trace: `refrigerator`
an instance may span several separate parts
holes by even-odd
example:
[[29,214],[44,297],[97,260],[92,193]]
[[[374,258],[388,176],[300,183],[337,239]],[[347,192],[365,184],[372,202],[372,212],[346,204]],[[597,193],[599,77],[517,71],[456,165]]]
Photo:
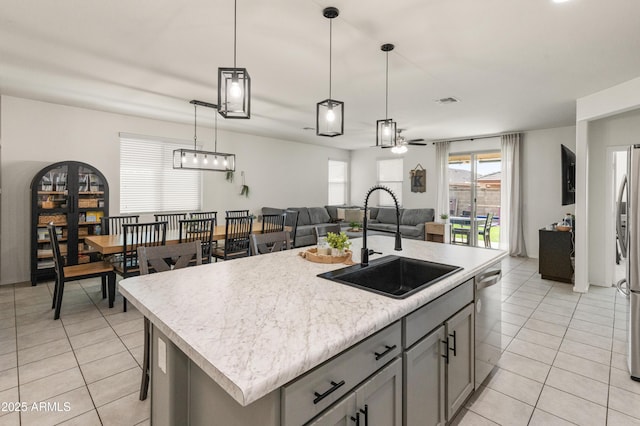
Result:
[[628,365],[631,378],[636,381],[640,381],[640,145],[632,145],[628,150],[627,173],[623,180],[618,193],[616,224],[617,235],[620,247],[621,254],[625,261],[626,277],[618,282],[618,290],[629,297],[628,332]]

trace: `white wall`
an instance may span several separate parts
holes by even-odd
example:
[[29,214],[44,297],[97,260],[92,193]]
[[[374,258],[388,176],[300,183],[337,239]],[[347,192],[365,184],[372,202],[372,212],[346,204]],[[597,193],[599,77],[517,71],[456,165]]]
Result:
[[[119,132],[182,139],[188,142],[193,132],[193,126],[166,122],[29,100],[2,95],[0,106],[0,127],[2,134],[1,180],[3,185],[0,217],[2,237],[0,271],[0,284],[29,281],[30,191],[31,178],[42,168],[57,161],[75,160],[91,164],[104,174],[110,186],[110,214],[119,213]],[[221,173],[205,172],[203,209],[223,211],[227,209],[246,208],[257,212],[264,204],[275,207],[325,205],[327,198],[327,158],[349,160],[349,151],[302,144],[221,131],[218,138],[218,151],[235,153],[237,157],[237,171],[235,184],[228,184]],[[240,196],[241,170],[246,171],[246,182],[251,188],[249,199]],[[213,139],[211,129],[198,130],[200,142]],[[213,149],[210,143],[203,143],[205,149]]]
[[[406,154],[398,155],[391,153],[389,149],[369,148],[351,151],[351,203],[357,205],[363,205],[366,193],[377,181],[377,160],[402,157],[404,170],[403,195],[403,208],[436,208],[436,198],[435,147],[431,144],[424,146],[410,146]],[[410,171],[415,168],[419,163],[426,171],[426,193],[412,193],[410,187]],[[376,206],[378,201],[376,196],[372,196],[369,205]]]
[[588,225],[589,233],[588,251],[589,271],[589,284],[610,286],[605,277],[606,263],[611,262],[614,258],[605,255],[605,242],[607,238],[607,230],[605,226],[605,217],[608,213],[609,204],[606,198],[608,181],[606,171],[609,166],[606,161],[607,157],[607,147],[628,145],[640,143],[640,109],[613,116],[589,122],[589,143],[588,147],[589,163],[588,185],[589,211]]
[[538,230],[550,224],[561,221],[566,213],[575,213],[575,205],[562,206],[561,175],[561,149],[559,145],[563,144],[575,152],[576,135],[574,126],[558,128],[530,131],[523,133],[521,154],[522,166],[523,218],[524,236],[528,257],[539,258],[539,241]]

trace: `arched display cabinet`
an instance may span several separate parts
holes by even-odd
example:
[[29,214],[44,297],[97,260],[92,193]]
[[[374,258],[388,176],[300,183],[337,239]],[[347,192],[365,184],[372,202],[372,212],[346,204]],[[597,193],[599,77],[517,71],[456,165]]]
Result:
[[109,191],[108,184],[103,174],[91,165],[74,161],[66,161],[49,165],[36,174],[31,183],[31,282],[34,286],[39,280],[52,279],[55,275],[51,245],[48,237],[46,225],[51,222],[57,225],[59,244],[67,265],[74,265],[98,260],[99,254],[88,247],[84,242],[84,236],[100,234],[100,217],[109,215],[108,203],[109,199]]

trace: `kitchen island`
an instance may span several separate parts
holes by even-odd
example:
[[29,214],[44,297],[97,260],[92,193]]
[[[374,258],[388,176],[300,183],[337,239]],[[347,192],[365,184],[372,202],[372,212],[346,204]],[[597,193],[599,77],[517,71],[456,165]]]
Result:
[[[280,389],[285,385],[472,278],[484,268],[507,255],[503,251],[408,240],[403,240],[403,252],[393,251],[393,237],[373,236],[368,239],[368,247],[387,255],[397,255],[460,266],[463,270],[405,299],[394,299],[317,277],[317,274],[340,268],[345,265],[312,263],[298,256],[299,249],[188,268],[170,272],[126,279],[120,282],[120,289],[124,296],[148,318],[153,326],[152,421],[161,424],[153,415],[175,405],[177,411],[168,415],[184,416],[183,410],[188,407],[191,424],[197,423],[193,412],[199,403],[185,400],[192,397],[200,380],[211,380],[215,395],[209,397],[212,406],[220,408],[237,405],[231,408],[253,420],[236,420],[238,424],[259,419],[259,424],[280,424]],[[165,374],[176,350],[185,356],[175,361],[176,374],[159,377],[159,370]],[[354,261],[359,262],[360,238],[353,241]],[[175,347],[172,353],[164,345]]]

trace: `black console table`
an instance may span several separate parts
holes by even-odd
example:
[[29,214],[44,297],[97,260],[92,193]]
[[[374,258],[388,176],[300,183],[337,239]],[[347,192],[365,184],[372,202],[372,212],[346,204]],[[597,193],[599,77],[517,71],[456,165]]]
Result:
[[574,270],[572,262],[574,255],[574,247],[573,232],[565,231],[549,230],[545,228],[539,230],[539,272],[543,279],[572,283],[573,281]]

